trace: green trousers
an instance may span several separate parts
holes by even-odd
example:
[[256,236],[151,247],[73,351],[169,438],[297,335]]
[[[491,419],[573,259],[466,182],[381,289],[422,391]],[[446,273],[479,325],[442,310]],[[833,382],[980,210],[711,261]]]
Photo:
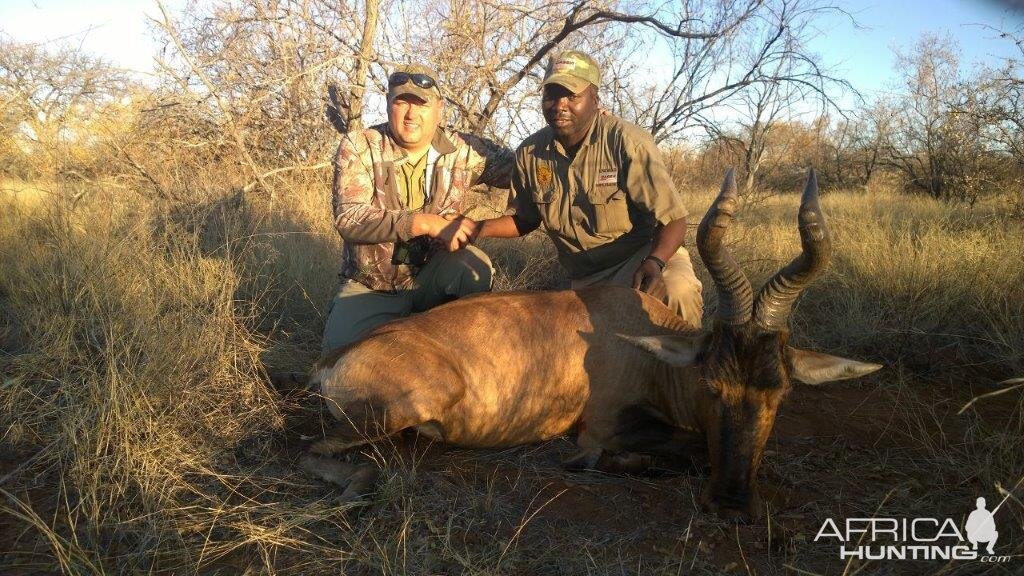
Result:
[[489,257],[477,247],[471,245],[455,252],[436,252],[415,277],[411,288],[393,293],[373,290],[353,280],[344,280],[333,299],[325,327],[322,344],[322,352],[327,352],[355,341],[374,328],[391,320],[407,316],[412,313],[424,311],[457,298],[471,294],[490,290],[493,276],[493,269]]

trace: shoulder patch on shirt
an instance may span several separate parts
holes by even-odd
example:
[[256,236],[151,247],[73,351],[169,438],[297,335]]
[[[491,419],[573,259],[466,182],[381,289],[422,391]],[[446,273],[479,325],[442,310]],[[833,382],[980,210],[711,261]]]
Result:
[[618,174],[617,170],[602,170],[598,172],[598,176],[596,184],[601,185],[616,184],[618,179]]
[[542,164],[538,166],[536,176],[539,187],[544,188],[548,187],[552,181],[552,170],[546,165]]

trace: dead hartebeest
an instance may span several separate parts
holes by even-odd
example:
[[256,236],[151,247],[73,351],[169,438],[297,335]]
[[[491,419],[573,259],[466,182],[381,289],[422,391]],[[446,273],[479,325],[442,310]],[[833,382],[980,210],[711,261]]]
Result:
[[[804,192],[798,218],[803,252],[771,278],[754,298],[749,282],[722,242],[738,204],[733,170],[728,171],[721,192],[700,223],[696,245],[718,291],[718,311],[710,332],[695,332],[658,300],[637,291],[616,287],[597,287],[576,291],[488,294],[462,299],[420,314],[383,325],[355,344],[326,355],[315,367],[314,376],[340,428],[313,446],[313,453],[329,454],[409,428],[446,442],[466,447],[499,447],[546,440],[577,429],[580,453],[569,462],[576,467],[621,469],[629,464],[646,461],[639,454],[679,453],[684,433],[703,433],[710,457],[711,477],[703,501],[722,516],[739,520],[760,513],[756,476],[778,409],[795,381],[816,384],[864,375],[882,367],[788,346],[787,317],[800,292],[825,269],[831,250],[829,234],[819,205],[816,179],[812,170]],[[367,489],[368,468],[309,455],[303,466],[325,478],[349,486],[349,492]]]

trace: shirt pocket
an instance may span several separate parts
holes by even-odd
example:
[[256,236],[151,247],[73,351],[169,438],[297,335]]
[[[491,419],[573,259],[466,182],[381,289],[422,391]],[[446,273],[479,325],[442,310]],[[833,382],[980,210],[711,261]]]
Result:
[[531,193],[531,197],[544,224],[548,229],[555,230],[560,230],[563,228],[560,223],[558,217],[558,204],[556,200],[557,193],[554,187],[550,187],[543,189],[536,189]]
[[588,201],[594,208],[594,232],[600,235],[616,235],[626,232],[632,228],[629,216],[629,211],[626,193],[613,184],[607,185],[596,185],[588,191],[587,196]]

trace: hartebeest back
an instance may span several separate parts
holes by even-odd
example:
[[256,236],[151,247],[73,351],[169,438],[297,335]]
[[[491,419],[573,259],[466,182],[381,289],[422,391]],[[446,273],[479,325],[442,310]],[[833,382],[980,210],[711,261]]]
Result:
[[[324,356],[313,372],[340,428],[312,448],[319,453],[330,453],[408,428],[460,446],[495,447],[540,441],[578,429],[579,455],[570,462],[575,466],[622,468],[637,453],[679,453],[681,433],[704,433],[711,459],[711,478],[705,501],[723,515],[740,518],[760,511],[755,478],[779,406],[795,380],[812,384],[864,375],[881,367],[789,347],[786,325],[790,308],[802,289],[824,270],[831,248],[813,171],[808,180],[798,215],[803,253],[776,274],[754,298],[750,285],[722,242],[737,205],[734,175],[730,169],[720,194],[699,225],[698,248],[720,296],[717,316],[709,333],[693,332],[661,302],[637,291],[616,287],[597,287],[576,291],[486,294],[458,300],[430,311],[381,326],[359,342]],[[345,474],[323,474],[343,483]]]

